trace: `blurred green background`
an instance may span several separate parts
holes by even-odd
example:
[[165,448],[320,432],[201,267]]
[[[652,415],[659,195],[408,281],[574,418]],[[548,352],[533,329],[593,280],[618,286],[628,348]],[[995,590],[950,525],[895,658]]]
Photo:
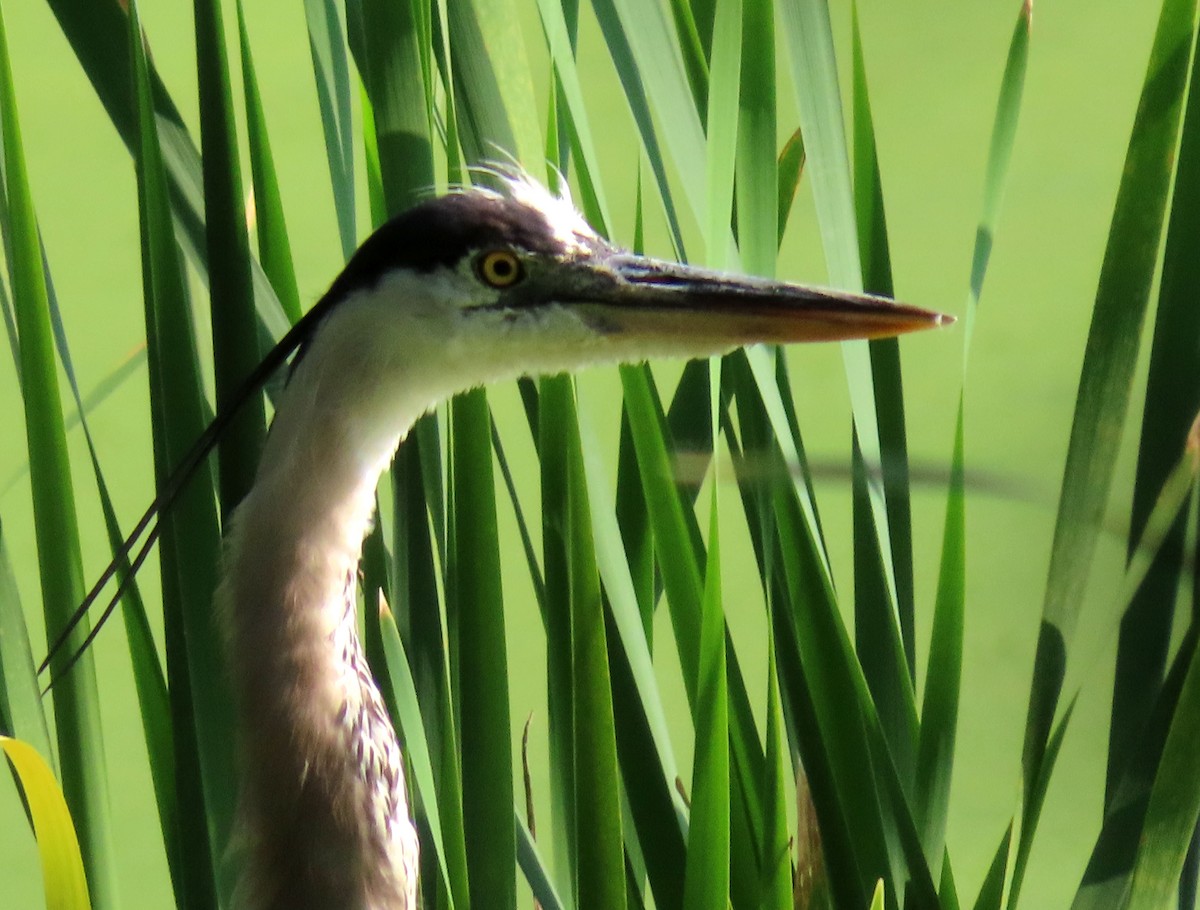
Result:
[[[1132,0],[1064,0],[1035,7],[1024,103],[1007,192],[972,353],[967,392],[968,598],[962,709],[948,839],[961,895],[973,894],[1019,795],[1019,749],[1057,495],[1079,368],[1109,218],[1157,13],[1156,5]],[[1018,1],[964,0],[903,4],[861,0],[860,13],[898,297],[930,308],[962,312],[992,116]],[[33,192],[78,374],[85,395],[142,344],[141,283],[133,166],[47,8],[35,0],[4,3]],[[341,265],[302,6],[285,0],[254,0],[246,9],[303,299],[315,302]],[[1049,795],[1024,893],[1026,907],[1063,907],[1073,894],[1099,823],[1110,679],[1100,674],[1087,680]],[[122,895],[130,907],[168,906],[170,895],[123,636],[113,627],[96,642],[118,839]],[[903,341],[911,459],[931,480],[914,486],[919,643],[925,641],[934,589],[962,347],[961,326]],[[816,490],[844,605],[850,606],[849,408],[837,348],[792,349],[791,359],[806,446],[820,470]],[[631,242],[637,151],[634,132],[597,29],[584,3],[580,54],[591,117],[620,242]],[[140,370],[89,417],[122,520],[128,526],[152,497],[146,377]],[[10,358],[0,360],[0,516],[34,634],[41,626],[19,394]],[[534,765],[544,748],[544,645],[514,533],[502,533],[514,566],[507,589],[510,665],[527,667],[526,678],[513,683],[514,722],[533,712]],[[729,483],[724,507],[727,607],[754,693],[763,691],[764,625],[739,508]],[[197,123],[190,4],[147,0],[140,9],[158,67],[190,125]],[[40,900],[36,853],[13,788],[0,785],[0,907],[24,907]],[[1081,629],[1080,652],[1102,655],[1114,646],[1113,583],[1122,574],[1121,526],[1102,540]],[[782,277],[820,283],[824,267],[807,187],[803,182],[778,269]],[[491,398],[526,503],[538,501],[528,433],[514,389],[501,388]],[[96,576],[109,559],[90,477],[77,476],[88,578]],[[604,419],[592,428],[605,445],[615,440],[618,386],[613,372],[592,371],[579,388]],[[520,2],[535,72],[548,72],[534,3]],[[849,3],[830,0],[844,73],[848,71]],[[1132,469],[1129,446],[1118,473],[1115,515],[1127,507]],[[648,224],[649,251],[669,255],[662,225]],[[782,123],[795,123],[794,99],[781,90]],[[667,692],[683,697],[672,668],[663,668]],[[688,744],[677,742],[682,767],[691,762]],[[71,457],[87,458],[76,430]],[[145,591],[152,605],[155,588],[148,568]],[[731,594],[754,591],[742,606]]]

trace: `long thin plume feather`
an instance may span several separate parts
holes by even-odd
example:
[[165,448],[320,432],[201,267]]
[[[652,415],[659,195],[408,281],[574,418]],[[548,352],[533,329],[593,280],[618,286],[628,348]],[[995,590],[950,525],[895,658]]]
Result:
[[137,549],[128,571],[119,580],[117,588],[101,615],[82,643],[56,672],[46,691],[67,674],[94,639],[115,608],[161,533],[159,517],[171,507],[195,472],[217,445],[223,432],[247,400],[262,389],[271,376],[286,363],[289,356],[306,341],[337,300],[327,294],[303,316],[268,353],[246,379],[229,406],[217,414],[167,478],[155,498],[116,552],[107,567],[50,646],[38,669],[39,674],[44,673],[112,579],[119,573],[121,565]]

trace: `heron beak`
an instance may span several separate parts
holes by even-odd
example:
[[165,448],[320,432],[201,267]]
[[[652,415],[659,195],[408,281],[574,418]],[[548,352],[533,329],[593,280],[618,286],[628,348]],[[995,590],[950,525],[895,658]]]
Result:
[[826,341],[888,337],[953,323],[954,317],[879,297],[712,271],[620,252],[605,259],[599,269],[605,276],[604,287],[577,304],[599,330],[704,342],[713,341],[737,344]]

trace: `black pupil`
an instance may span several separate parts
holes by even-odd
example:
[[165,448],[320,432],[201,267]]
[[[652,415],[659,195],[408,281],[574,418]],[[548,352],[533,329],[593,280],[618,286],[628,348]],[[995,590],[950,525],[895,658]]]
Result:
[[501,279],[508,279],[513,275],[514,269],[513,262],[509,258],[502,256],[495,256],[492,262],[492,271],[495,277]]

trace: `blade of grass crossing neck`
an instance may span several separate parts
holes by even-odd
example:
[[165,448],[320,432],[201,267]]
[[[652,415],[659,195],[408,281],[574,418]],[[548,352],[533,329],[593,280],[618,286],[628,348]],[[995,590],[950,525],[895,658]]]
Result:
[[[827,0],[783,0],[782,13],[794,86],[797,94],[811,182],[830,281],[837,286],[853,291],[862,289],[862,277],[841,100]],[[843,342],[842,351],[859,445],[867,464],[883,464],[878,422],[879,415],[867,344],[861,341]],[[887,505],[881,480],[869,479],[868,486],[871,516],[880,551],[891,609],[897,611],[895,574]],[[887,389],[889,395],[899,397],[899,388]],[[899,626],[899,615],[895,612],[892,622]]]
[[[448,861],[430,751],[426,737],[414,681],[394,617],[386,603],[380,603],[379,608],[381,634],[393,704],[397,709],[397,720],[407,762],[413,778],[412,784],[419,796],[421,810],[425,814],[444,888],[445,907],[452,909],[456,904],[456,897],[466,895],[465,865]],[[423,890],[431,887],[430,883],[424,883]]]
[[[67,451],[42,255],[16,109],[14,85],[3,21],[0,17],[0,113],[12,252],[10,277],[20,346],[20,369],[43,608],[49,640],[66,623],[83,595],[81,555],[70,466]],[[104,753],[94,666],[89,655],[84,655],[70,676],[53,688],[58,752],[64,790],[78,823],[88,875],[98,907],[116,907],[117,901]],[[68,653],[78,647],[88,631],[84,622],[68,639]],[[52,667],[61,666],[65,655],[61,655]]]
[[[966,588],[966,544],[964,468],[964,396],[960,390],[945,519],[942,551],[921,718],[915,803],[927,857],[936,874],[944,848],[961,679],[962,645]],[[965,390],[968,360],[974,325],[997,225],[1019,117],[1028,58],[1032,5],[1022,2],[1009,48],[993,125],[986,168],[982,212],[977,229],[965,315],[962,383]]]
[[80,847],[66,801],[52,770],[34,748],[23,741],[0,735],[0,745],[20,782],[25,802],[33,821],[41,862],[47,910],[90,910],[91,905]]
[[[228,874],[219,880],[212,858],[225,846],[231,829],[236,786],[228,732],[233,726],[233,709],[211,613],[220,543],[211,469],[205,463],[165,516],[160,544],[162,567],[167,667],[175,741],[175,766],[180,818],[188,820],[180,829],[180,855],[185,858],[181,902],[210,905],[219,891],[227,899],[233,888]],[[161,482],[205,426],[200,377],[190,311],[175,237],[136,8],[131,3],[130,32],[140,130],[137,167],[147,341],[156,478]],[[209,831],[218,847],[209,845]]]
[[1040,806],[1028,797],[1046,770],[1046,743],[1059,700],[1065,664],[1113,475],[1116,448],[1124,423],[1142,323],[1153,279],[1172,168],[1195,17],[1196,0],[1164,0],[1115,204],[1080,379],[1051,552],[1051,559],[1035,661],[1022,761],[1026,798],[1020,836],[1019,866],[1014,869],[1013,894],[1019,892],[1028,845],[1036,828]]
[[[1200,407],[1200,380],[1193,366],[1200,361],[1200,316],[1192,292],[1200,278],[1200,263],[1195,255],[1195,240],[1200,231],[1200,70],[1193,60],[1167,231],[1142,421],[1129,534],[1130,558],[1135,544],[1143,535],[1160,489],[1164,487]],[[1127,753],[1136,748],[1147,711],[1155,699],[1163,676],[1171,641],[1175,599],[1181,582],[1186,532],[1186,512],[1182,510],[1122,620],[1116,664],[1109,745],[1109,783],[1118,778]]]
[[[224,412],[238,401],[244,381],[261,360],[257,339],[248,234],[226,48],[219,0],[194,0],[194,9],[209,277],[209,287],[217,409]],[[225,429],[218,447],[221,512],[226,519],[252,486],[266,432],[265,410],[261,397],[256,394],[239,406],[237,415]]]
[[238,0],[237,11],[245,106],[254,203],[254,221],[256,226],[259,256],[263,269],[272,285],[288,320],[293,324],[299,320],[301,313],[299,293],[275,166],[266,125],[266,120],[251,51],[242,2]]
[[1195,772],[1195,745],[1200,737],[1200,652],[1194,650],[1154,781],[1133,873],[1127,910],[1148,910],[1172,906],[1188,846],[1200,815],[1200,777]]
[[[910,788],[915,769],[918,732],[914,689],[915,659],[911,509],[899,342],[895,339],[881,339],[868,344],[882,459],[867,469],[855,432],[852,446],[856,649],[906,787]],[[855,216],[865,289],[885,296],[893,294],[885,215],[857,7],[852,3],[853,98]],[[879,470],[888,514],[896,589],[895,612],[889,603],[886,570],[872,522],[869,477]]]
[[0,521],[0,732],[25,740],[52,763],[55,757],[51,745],[24,614],[20,601],[15,576],[4,540],[3,525]]
[[355,204],[353,140],[351,105],[351,87],[344,32],[336,0],[305,0],[305,13],[315,81],[330,174],[336,218],[344,258],[348,259],[355,249],[357,232]]
[[728,711],[725,671],[725,625],[721,597],[719,527],[716,488],[714,484],[711,501],[708,559],[704,584],[700,638],[699,672],[694,726],[696,738],[684,898],[684,906],[692,910],[725,910],[729,901],[730,879],[730,785]]

